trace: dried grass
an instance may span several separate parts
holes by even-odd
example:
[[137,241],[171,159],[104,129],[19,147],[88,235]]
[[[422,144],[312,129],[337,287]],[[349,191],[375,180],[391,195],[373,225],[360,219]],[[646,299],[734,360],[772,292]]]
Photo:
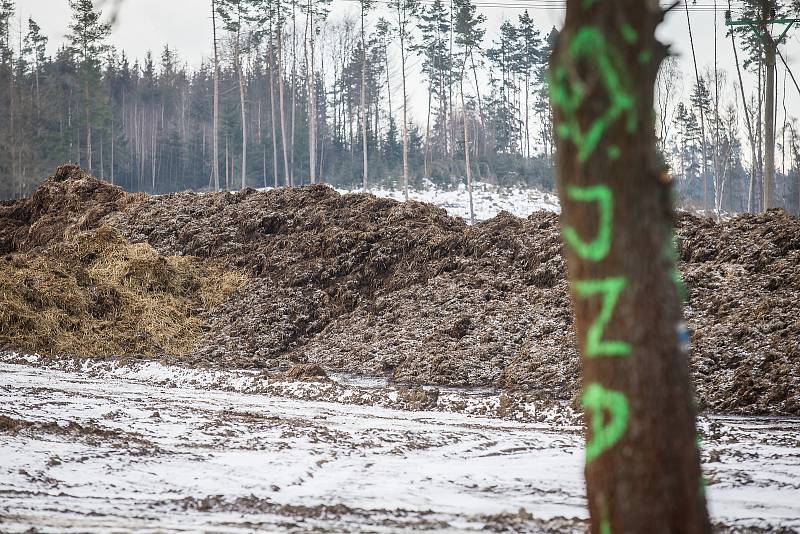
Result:
[[184,355],[191,351],[203,325],[202,313],[220,303],[246,283],[246,275],[223,269],[218,263],[184,257],[160,255],[147,244],[130,244],[116,231],[104,225],[96,230],[71,234],[66,240],[38,253],[11,254],[0,260],[0,344],[22,351],[44,354],[72,354],[80,356],[95,356],[125,354],[159,354]]

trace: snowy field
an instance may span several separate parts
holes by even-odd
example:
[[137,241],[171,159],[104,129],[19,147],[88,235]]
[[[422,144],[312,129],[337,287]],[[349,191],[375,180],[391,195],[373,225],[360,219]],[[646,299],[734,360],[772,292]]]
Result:
[[[587,524],[582,477],[582,433],[567,414],[560,422],[525,422],[500,418],[488,411],[481,416],[437,406],[427,411],[398,410],[370,402],[332,402],[303,398],[302,389],[314,389],[314,383],[254,394],[253,374],[188,370],[159,364],[79,366],[65,372],[30,358],[30,364],[10,363],[0,363],[0,401],[5,408],[0,418],[0,531],[110,532],[248,532],[259,529],[293,532],[396,532],[418,528],[454,533],[481,530],[524,532],[583,532]],[[704,466],[713,517],[725,529],[800,530],[800,421],[791,419],[703,418]],[[374,399],[392,398],[397,392],[380,383],[349,383],[343,378],[335,380],[331,391],[351,391],[350,401],[371,391]],[[464,406],[487,404],[493,392],[452,392]]]
[[[516,187],[502,188],[483,182],[475,182],[473,186],[473,203],[476,220],[481,221],[492,218],[502,211],[506,211],[521,217],[526,217],[534,212],[543,210],[556,212],[560,211],[558,198],[555,194],[543,192],[537,189]],[[450,215],[469,219],[469,197],[465,184],[460,184],[457,189],[447,190],[438,188],[427,180],[423,189],[409,189],[409,199],[431,203],[447,210]],[[377,196],[403,201],[404,197],[402,189],[394,190],[380,188],[369,191]],[[338,190],[342,194],[357,191]]]

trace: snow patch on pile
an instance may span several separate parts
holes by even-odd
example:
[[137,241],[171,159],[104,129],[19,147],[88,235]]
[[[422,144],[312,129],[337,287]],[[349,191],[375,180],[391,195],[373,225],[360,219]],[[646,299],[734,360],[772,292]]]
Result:
[[[476,220],[481,221],[491,219],[503,210],[523,218],[537,211],[561,212],[557,195],[532,188],[518,186],[502,187],[484,182],[474,182],[473,187],[473,204]],[[465,184],[459,184],[455,189],[444,189],[425,179],[422,189],[409,189],[409,199],[429,203],[447,210],[450,215],[470,219],[469,201],[469,195]],[[371,188],[368,192],[377,196],[401,201],[405,200],[402,188]],[[336,189],[340,194],[364,191]]]

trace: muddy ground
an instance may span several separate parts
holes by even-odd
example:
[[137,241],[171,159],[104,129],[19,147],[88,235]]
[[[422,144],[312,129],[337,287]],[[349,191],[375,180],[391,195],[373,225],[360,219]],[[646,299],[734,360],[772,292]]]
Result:
[[[579,370],[557,215],[541,211],[523,219],[506,213],[472,226],[434,206],[417,202],[401,203],[364,194],[341,195],[326,186],[202,195],[186,193],[157,197],[127,195],[70,167],[61,169],[29,199],[0,207],[0,250],[7,255],[38,255],[71,235],[107,226],[135,244],[144,243],[165,257],[195,257],[249,277],[246,286],[219,305],[197,310],[204,324],[193,348],[183,355],[146,351],[146,355],[189,366],[286,371],[298,364],[317,364],[325,370],[385,377],[396,383],[501,387],[528,392],[551,400],[571,400],[579,387]],[[692,335],[691,364],[701,408],[718,413],[800,415],[800,221],[778,210],[764,215],[745,215],[720,223],[684,214],[679,217],[677,231],[680,266],[690,291],[686,315]],[[29,350],[10,341],[9,348]]]
[[[261,393],[256,375],[244,382],[242,373],[194,370],[152,363],[80,365],[66,372],[31,358],[14,359],[0,354],[0,402],[7,408],[0,420],[0,529],[4,532],[403,532],[423,530],[442,532],[582,533],[587,531],[581,427],[550,408],[551,422],[531,422],[525,414],[511,420],[497,417],[495,413],[467,414],[492,404],[496,393],[461,390],[448,393],[451,403],[434,403],[421,411],[313,400],[314,387],[290,382],[266,384]],[[739,418],[711,416],[699,420],[710,510],[718,533],[798,532],[800,512],[797,456],[800,419]],[[330,382],[341,393],[391,399],[397,392],[389,385],[365,385],[337,375]]]

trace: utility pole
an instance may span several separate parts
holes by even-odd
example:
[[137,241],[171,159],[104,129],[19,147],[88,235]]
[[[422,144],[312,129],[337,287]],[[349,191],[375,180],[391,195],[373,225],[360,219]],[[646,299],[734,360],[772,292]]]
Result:
[[[764,53],[766,66],[765,131],[764,136],[766,148],[764,167],[764,212],[772,207],[775,166],[775,123],[774,119],[775,97],[775,76],[776,56],[778,52],[778,46],[782,43],[791,27],[800,20],[792,18],[776,18],[774,5],[771,0],[762,0],[761,20],[746,19],[732,20],[730,11],[726,11],[726,26],[747,26],[755,33],[764,48]],[[776,38],[772,36],[769,26],[775,24],[786,25],[781,34]]]

